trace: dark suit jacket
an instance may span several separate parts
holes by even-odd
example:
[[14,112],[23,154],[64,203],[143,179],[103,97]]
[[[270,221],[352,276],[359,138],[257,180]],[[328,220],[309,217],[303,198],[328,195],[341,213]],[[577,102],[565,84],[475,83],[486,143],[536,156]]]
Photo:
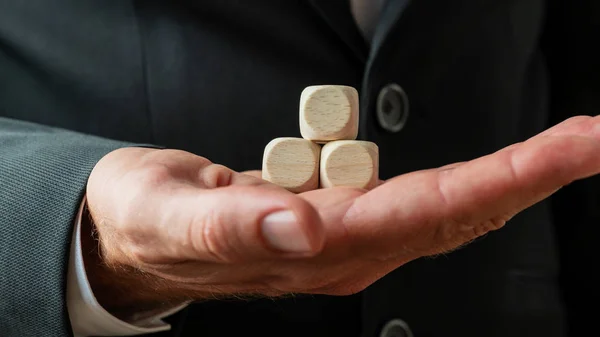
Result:
[[[524,139],[573,114],[597,114],[600,106],[600,53],[595,49],[599,34],[599,2],[594,0],[562,1],[524,0],[414,0],[403,11],[398,0],[389,1],[369,51],[354,25],[346,1],[258,0],[252,1],[0,0],[0,336],[69,336],[70,330],[65,304],[66,270],[73,220],[92,166],[105,154],[118,147],[149,143],[193,152],[238,170],[260,168],[262,149],[271,138],[298,135],[298,102],[301,89],[312,84],[345,84],[359,88],[362,113],[359,138],[376,142],[380,148],[382,178],[472,158]],[[197,304],[172,319],[174,336],[376,336],[387,321],[397,317],[408,323],[417,337],[468,336],[565,336],[595,326],[600,279],[594,269],[599,255],[594,248],[600,222],[599,179],[592,178],[569,185],[552,198],[519,214],[503,229],[447,256],[419,259],[398,269],[359,294],[345,297],[301,296],[286,300],[224,301]],[[376,118],[378,92],[389,83],[399,84],[407,94],[410,110],[407,125],[399,132],[385,131]]]

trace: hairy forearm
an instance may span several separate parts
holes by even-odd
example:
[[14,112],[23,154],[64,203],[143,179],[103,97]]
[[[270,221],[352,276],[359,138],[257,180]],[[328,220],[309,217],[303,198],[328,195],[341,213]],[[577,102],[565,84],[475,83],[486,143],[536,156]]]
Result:
[[180,305],[186,301],[185,294],[179,291],[165,291],[165,281],[153,275],[148,274],[129,265],[113,262],[106,259],[99,243],[99,238],[91,217],[87,211],[82,215],[82,235],[81,240],[83,256],[87,277],[95,297],[99,304],[114,316],[126,322],[134,323],[159,314]]

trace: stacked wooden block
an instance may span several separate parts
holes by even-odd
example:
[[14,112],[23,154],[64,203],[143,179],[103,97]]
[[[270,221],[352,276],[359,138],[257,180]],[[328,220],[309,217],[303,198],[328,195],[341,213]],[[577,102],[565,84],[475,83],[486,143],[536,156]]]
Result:
[[370,189],[377,185],[379,162],[377,144],[366,141],[357,141],[359,117],[359,101],[357,92],[353,87],[336,85],[321,85],[304,88],[300,98],[300,129],[302,138],[283,137],[272,140],[265,148],[263,159],[262,178],[293,192],[299,193],[321,188],[346,186]]

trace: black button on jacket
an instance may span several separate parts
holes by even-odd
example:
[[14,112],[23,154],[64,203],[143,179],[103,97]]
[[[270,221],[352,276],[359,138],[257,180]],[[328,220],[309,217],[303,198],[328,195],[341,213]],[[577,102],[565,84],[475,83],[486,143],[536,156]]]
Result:
[[[0,0],[0,337],[69,336],[65,297],[67,261],[73,223],[91,169],[104,154],[119,147],[142,143],[187,150],[237,170],[260,169],[263,148],[273,137],[298,135],[298,96],[304,87],[316,84],[352,85],[360,91],[361,112],[359,137],[379,144],[382,178],[478,157],[523,140],[574,114],[596,115],[600,110],[599,6],[597,1],[489,0],[413,0],[403,11],[395,0],[388,2],[369,49],[353,23],[347,1],[258,0],[252,1]],[[356,296],[301,296],[282,300],[214,301],[193,305],[170,320],[174,328],[164,336],[379,336],[387,321],[403,320],[416,337],[565,336],[595,327],[600,280],[597,275],[600,193],[598,177],[565,186],[556,196],[521,213],[500,230],[446,256],[420,259],[399,268]],[[392,99],[378,119],[378,96],[390,83],[402,88],[401,100]],[[409,110],[401,128],[396,124],[405,105]]]

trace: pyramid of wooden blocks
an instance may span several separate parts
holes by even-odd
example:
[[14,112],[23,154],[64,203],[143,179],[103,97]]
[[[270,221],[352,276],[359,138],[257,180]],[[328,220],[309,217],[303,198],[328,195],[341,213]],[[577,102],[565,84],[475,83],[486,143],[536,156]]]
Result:
[[379,164],[377,144],[365,141],[357,141],[359,114],[359,103],[357,91],[353,87],[337,85],[321,85],[305,87],[300,98],[300,130],[302,138],[283,137],[272,140],[265,148],[263,159],[262,178],[296,193],[322,188],[344,186],[371,189],[377,185]]

